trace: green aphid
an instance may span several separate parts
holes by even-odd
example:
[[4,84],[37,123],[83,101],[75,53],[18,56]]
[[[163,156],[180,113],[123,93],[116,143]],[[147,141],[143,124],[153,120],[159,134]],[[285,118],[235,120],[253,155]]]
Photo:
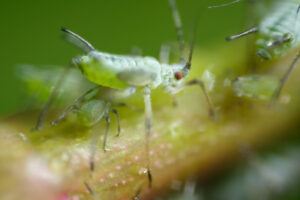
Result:
[[280,82],[279,81],[275,76],[267,75],[250,75],[246,76],[242,76],[237,78],[233,83],[233,89],[236,96],[254,100],[258,100],[269,101],[271,100]]
[[[299,48],[300,42],[300,26],[298,14],[300,9],[298,0],[286,0],[282,1],[276,1],[272,2],[271,8],[267,11],[265,13],[264,17],[260,21],[258,25],[242,33],[235,35],[230,36],[225,39],[228,41],[239,38],[252,33],[256,33],[256,37],[255,44],[256,54],[263,60],[270,60],[279,58],[296,49]],[[274,100],[278,99],[281,93],[283,87],[299,59],[300,57],[300,52],[298,52],[295,58],[291,64],[288,68],[286,72],[282,77],[278,86],[274,93]]]
[[[179,63],[170,64],[161,62],[152,57],[131,56],[123,55],[118,55],[106,53],[96,50],[91,44],[80,36],[65,28],[62,28],[67,40],[74,44],[84,51],[86,55],[77,57],[72,60],[71,65],[79,69],[84,77],[96,85],[96,89],[103,87],[110,88],[109,93],[112,89],[127,93],[127,90],[133,90],[141,88],[144,96],[145,111],[146,147],[147,172],[149,183],[151,187],[152,177],[150,171],[149,148],[149,141],[152,124],[151,90],[155,89],[159,87],[163,87],[167,93],[174,94],[180,91],[188,85],[199,85],[205,95],[208,105],[210,117],[214,117],[215,113],[212,104],[202,81],[197,79],[184,83],[184,79],[188,76],[191,66],[194,41],[192,43],[188,57],[185,55],[183,34],[180,16],[176,6],[175,0],[169,0],[169,4],[171,9],[177,32],[181,54],[181,59]],[[98,93],[90,99],[82,104],[82,100],[86,98],[86,94],[76,100],[76,104],[68,108],[56,121],[60,121],[70,109],[76,109],[79,103],[82,110],[83,117],[80,117],[82,122],[87,124],[91,122],[91,125],[95,124],[94,119],[105,117],[106,121],[109,123],[107,116],[111,105],[111,101],[106,101],[102,96],[98,98]],[[47,104],[42,112],[41,117],[47,108]],[[37,128],[42,124],[38,123]],[[40,116],[39,121],[43,121]]]

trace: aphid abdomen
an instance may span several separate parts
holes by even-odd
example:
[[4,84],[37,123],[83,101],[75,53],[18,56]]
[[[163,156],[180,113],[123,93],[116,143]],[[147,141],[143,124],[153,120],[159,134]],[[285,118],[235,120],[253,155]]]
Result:
[[298,20],[296,17],[298,5],[296,1],[292,0],[288,1],[276,2],[268,14],[264,18],[261,22],[259,26],[259,31],[257,37],[256,48],[257,46],[257,52],[262,58],[267,59],[277,58],[284,55],[294,47],[299,44],[299,34],[300,28]]
[[95,51],[91,51],[89,55],[78,58],[75,64],[79,66],[84,76],[90,81],[100,85],[118,89],[122,89],[128,86],[142,86],[149,85],[152,87],[156,87],[160,84],[161,80],[160,76],[161,66],[159,62],[155,59],[150,57],[136,57],[113,55],[99,52]]
[[250,75],[246,76],[239,77],[234,81],[233,86],[233,90],[236,96],[251,99],[269,101],[273,96],[275,91],[279,84],[279,79],[273,76],[269,75]]
[[90,127],[94,125],[102,119],[104,115],[106,115],[109,111],[110,105],[108,102],[101,100],[92,100],[83,104],[78,111],[78,118],[81,124],[85,126]]
[[119,69],[119,65],[112,65],[115,67],[111,67],[107,65],[107,62],[103,62],[102,60],[97,60],[90,56],[91,55],[87,55],[81,57],[77,59],[75,65],[79,67],[83,75],[84,76],[90,81],[94,83],[99,85],[108,87],[113,88],[121,89],[126,88],[127,84],[117,79],[117,73]]
[[128,87],[124,89],[120,90],[121,89],[113,89],[105,87],[102,87],[101,90],[96,98],[98,99],[102,99],[113,103],[123,102],[126,98],[132,95],[136,92],[136,87]]

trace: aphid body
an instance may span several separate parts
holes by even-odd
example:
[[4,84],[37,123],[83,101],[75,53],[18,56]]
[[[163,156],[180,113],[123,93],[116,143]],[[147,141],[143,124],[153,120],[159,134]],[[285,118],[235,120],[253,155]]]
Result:
[[279,80],[275,77],[270,75],[249,75],[245,76],[241,76],[236,79],[233,83],[233,90],[236,96],[241,97],[242,97],[253,100],[257,100],[268,101],[271,99],[279,84]]
[[291,50],[299,45],[300,41],[300,34],[299,36],[300,28],[299,19],[297,19],[297,9],[300,1],[292,0],[288,1],[281,1],[275,2],[271,9],[262,20],[258,27],[257,39],[256,40],[257,55],[264,59],[271,59],[278,58],[284,55]]
[[114,55],[93,50],[86,55],[73,59],[74,66],[78,66],[84,76],[93,83],[113,88],[122,89],[129,86],[142,87],[147,87],[154,89],[161,85],[165,86],[168,90],[168,92],[172,92],[174,88],[180,86],[183,82],[182,78],[188,74],[189,69],[185,67],[186,63],[175,64],[171,65],[161,63],[153,57],[147,57]]
[[[84,77],[96,85],[96,88],[89,91],[76,101],[81,104],[86,97],[93,93],[97,93],[92,97],[92,101],[88,101],[79,107],[85,112],[82,122],[86,123],[92,125],[104,116],[109,125],[109,120],[105,116],[109,113],[109,109],[114,98],[108,101],[104,97],[102,93],[94,92],[102,87],[109,88],[106,92],[110,93],[114,90],[121,90],[121,96],[125,98],[135,92],[135,88],[142,88],[144,99],[145,109],[146,149],[147,171],[150,188],[152,181],[152,176],[150,171],[149,144],[152,122],[151,90],[161,86],[165,88],[168,93],[175,93],[181,90],[186,86],[191,85],[199,85],[205,95],[209,108],[209,114],[214,117],[214,112],[213,107],[207,93],[203,82],[197,79],[184,83],[183,81],[190,71],[194,42],[193,40],[190,50],[188,59],[185,58],[183,37],[180,17],[174,0],[169,0],[179,40],[181,52],[181,62],[174,64],[160,63],[157,59],[150,57],[115,55],[101,52],[97,50],[87,41],[75,33],[62,27],[62,31],[66,33],[66,39],[82,49],[87,54],[82,56],[77,57],[72,60],[72,66],[78,67]],[[77,107],[77,103],[67,109],[56,121],[60,121],[69,111]],[[90,169],[93,169],[92,164]]]
[[[299,1],[295,0],[289,0],[285,1],[276,1],[272,2],[271,9],[265,15],[262,19],[258,26],[250,29],[242,33],[235,35],[230,36],[225,39],[228,41],[239,38],[252,33],[257,33],[256,38],[255,44],[256,54],[264,60],[276,59],[285,55],[289,52],[296,48],[300,46],[300,35],[299,37],[300,26],[298,17],[299,9]],[[281,78],[278,87],[275,91],[273,95],[273,100],[277,100],[281,93],[283,87],[299,59],[300,57],[300,51],[298,53],[286,72]]]

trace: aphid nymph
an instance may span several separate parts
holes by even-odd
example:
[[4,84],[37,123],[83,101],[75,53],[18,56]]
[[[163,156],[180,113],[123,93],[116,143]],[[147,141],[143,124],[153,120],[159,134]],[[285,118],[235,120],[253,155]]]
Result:
[[191,66],[194,43],[194,39],[191,45],[189,55],[187,60],[184,51],[184,43],[182,27],[180,17],[176,5],[175,0],[169,0],[169,4],[171,9],[176,28],[180,46],[181,54],[181,59],[179,63],[169,64],[160,62],[156,59],[151,57],[117,55],[101,52],[97,50],[85,39],[73,32],[65,28],[60,29],[66,34],[66,38],[86,52],[86,55],[77,57],[72,60],[72,66],[78,67],[82,73],[83,76],[93,83],[97,85],[119,90],[123,90],[128,87],[135,88],[142,88],[144,97],[145,111],[146,147],[147,172],[150,188],[152,183],[152,177],[150,167],[149,143],[152,124],[151,90],[155,89],[160,86],[164,87],[168,93],[176,93],[189,85],[200,85],[208,104],[210,117],[214,117],[215,113],[210,99],[207,93],[203,82],[197,79],[184,83],[184,79],[188,76]]

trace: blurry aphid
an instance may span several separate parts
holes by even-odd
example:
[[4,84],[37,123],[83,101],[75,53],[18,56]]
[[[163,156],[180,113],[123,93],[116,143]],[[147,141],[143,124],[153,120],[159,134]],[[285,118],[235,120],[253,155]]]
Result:
[[[56,98],[52,102],[58,107],[64,106],[72,104],[63,113],[59,115],[57,119],[50,124],[52,125],[56,125],[60,122],[72,111],[77,115],[77,123],[88,128],[92,128],[96,124],[104,117],[106,122],[107,122],[103,141],[103,150],[106,151],[107,136],[109,128],[110,120],[109,114],[114,114],[116,118],[118,131],[116,135],[119,136],[121,131],[118,111],[113,107],[120,106],[128,106],[121,100],[135,93],[136,89],[132,87],[128,87],[122,90],[104,87],[99,86],[85,79],[77,69],[69,69],[68,74],[57,90]],[[51,95],[52,87],[61,75],[64,69],[55,67],[49,68],[39,68],[28,65],[25,65],[19,68],[18,73],[24,84],[26,90],[29,94],[33,95],[36,100],[40,102],[45,102]],[[99,131],[97,134],[93,135],[91,143],[90,168],[92,173],[94,170],[94,156],[99,140]],[[135,109],[132,105],[127,107]],[[38,124],[43,121],[44,120],[39,120]],[[79,94],[82,95],[78,98]],[[75,97],[76,99],[74,104]]]
[[[32,106],[36,106],[46,102],[48,100],[54,85],[56,83],[63,72],[63,68],[59,66],[48,66],[38,67],[31,65],[26,64],[18,66],[17,71],[18,78],[22,81],[22,85],[25,91],[30,97],[30,102],[29,102]],[[65,76],[57,95],[54,103],[56,107],[64,106],[71,102],[85,91],[95,85],[84,78],[78,70],[74,69],[70,69],[68,76]]]
[[280,81],[275,76],[267,75],[250,75],[246,76],[242,76],[237,78],[233,83],[233,90],[236,96],[251,99],[257,100],[270,101],[272,98],[274,93],[278,87],[280,83]]
[[[77,102],[74,106],[67,109],[66,113],[75,108],[79,104],[87,115],[87,122],[92,124],[100,117],[106,116],[109,112],[108,102],[102,100],[94,100],[91,102],[83,102],[90,93],[98,93],[102,86],[116,89],[117,90],[123,90],[127,88],[142,88],[144,96],[145,109],[146,145],[146,150],[147,170],[149,185],[151,188],[152,178],[150,167],[149,143],[152,124],[151,90],[155,89],[159,86],[164,87],[168,93],[174,94],[180,91],[189,85],[199,85],[203,92],[207,101],[209,110],[209,115],[214,119],[215,113],[211,101],[206,91],[204,84],[201,80],[195,79],[185,83],[183,81],[190,71],[195,38],[195,33],[191,43],[189,55],[187,60],[184,51],[184,43],[182,27],[180,17],[176,5],[175,0],[169,0],[169,4],[171,9],[177,32],[181,54],[181,58],[179,63],[169,64],[160,63],[156,58],[149,57],[115,55],[101,52],[97,50],[87,41],[80,36],[65,28],[61,28],[67,39],[87,53],[86,55],[77,57],[72,60],[72,66],[78,67],[84,76],[90,81],[99,86],[86,93],[75,102]],[[42,113],[47,109],[47,103]],[[66,115],[63,112],[62,118]],[[110,121],[106,118],[107,124]],[[57,85],[61,85],[59,81]],[[54,89],[53,93],[57,92]],[[90,118],[95,120],[89,120]]]
[[[253,33],[257,33],[257,37],[255,43],[256,53],[261,59],[266,60],[276,59],[285,55],[299,46],[300,42],[299,32],[300,30],[300,26],[298,17],[299,9],[299,1],[291,0],[287,0],[285,1],[278,1],[274,2],[270,10],[261,21],[257,27],[254,27],[242,33],[235,35],[230,36],[225,39],[228,41],[233,40]],[[300,52],[298,52],[295,58],[284,75],[282,77],[278,86],[273,95],[273,100],[277,100],[281,93],[283,87],[297,63],[300,57]]]
[[[119,116],[118,111],[113,107],[118,106],[125,106],[127,104],[120,102],[125,98],[135,93],[136,89],[133,87],[128,87],[122,90],[104,87],[98,85],[90,89],[77,99],[76,99],[74,104],[68,107],[55,121],[51,122],[51,125],[56,125],[60,122],[72,111],[76,111],[78,123],[87,127],[92,127],[99,122],[104,118],[106,123],[103,141],[103,147],[104,153],[107,149],[106,148],[107,137],[111,120],[110,119],[109,115],[114,114],[116,118],[117,126],[118,130],[116,136],[119,136],[121,130],[119,120]],[[90,167],[91,172],[95,171],[94,170],[94,156],[97,149],[100,137],[99,136],[100,132],[96,132],[92,135],[91,142]]]
[[213,6],[210,6],[207,8],[211,9],[223,7],[229,6],[234,4],[242,0],[234,0],[234,1],[227,3]]

